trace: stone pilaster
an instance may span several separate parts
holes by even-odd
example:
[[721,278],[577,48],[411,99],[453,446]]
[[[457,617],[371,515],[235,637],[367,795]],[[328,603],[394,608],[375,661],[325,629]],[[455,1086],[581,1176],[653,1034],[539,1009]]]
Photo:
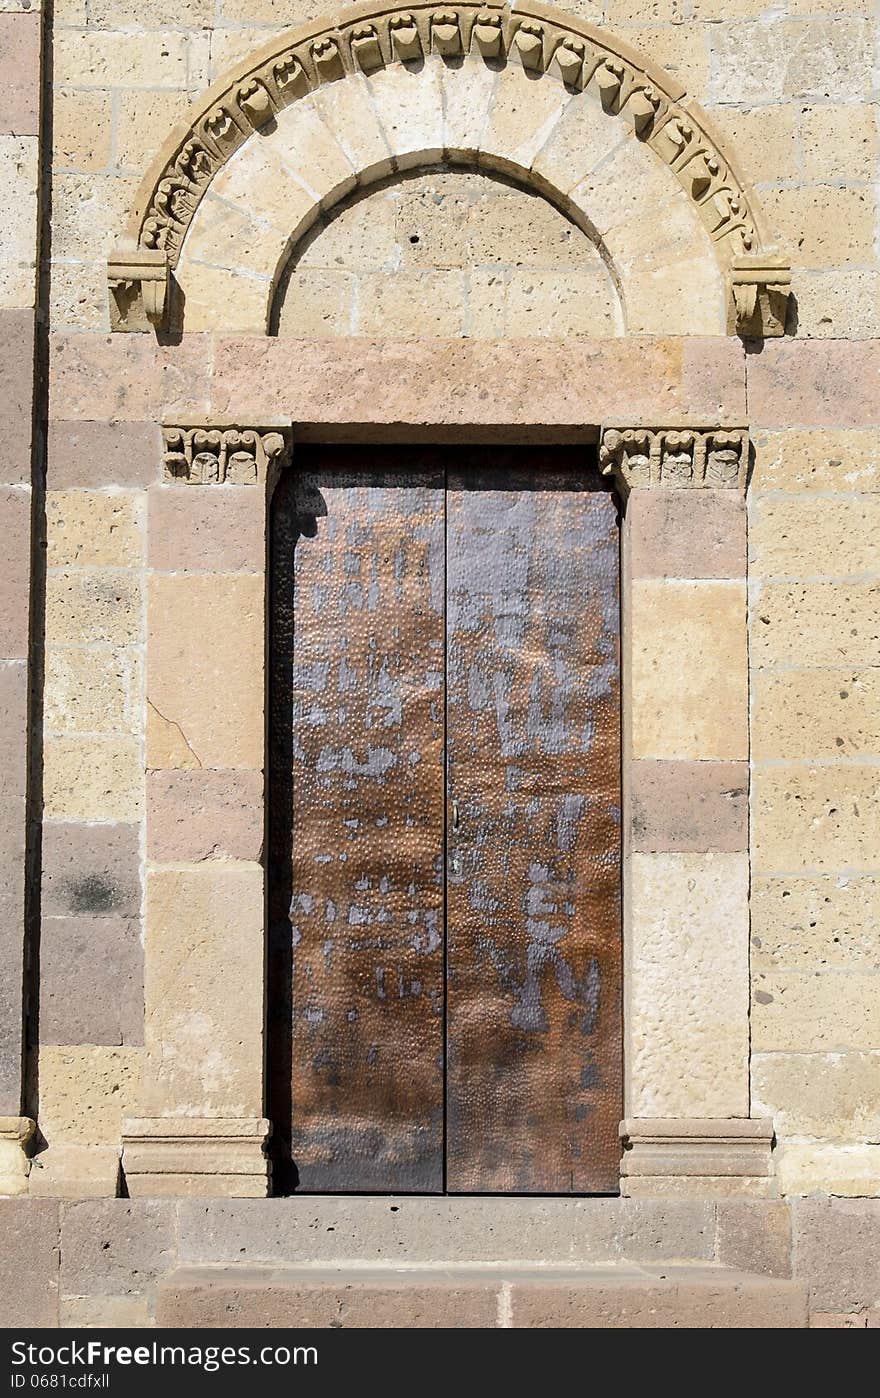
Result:
[[[131,1195],[217,1195],[251,1197],[268,1193],[268,1166],[264,1149],[270,1126],[263,1116],[265,992],[263,826],[267,524],[272,485],[291,448],[289,424],[176,423],[164,429],[164,479],[150,490],[148,540],[147,715],[147,836],[145,982],[146,1009],[144,1082],[137,1114],[123,1122],[123,1168]],[[204,847],[205,820],[214,822],[207,853]]]
[[745,491],[749,434],[741,427],[672,426],[604,429],[600,445],[600,468],[615,479],[625,504],[623,551],[624,942],[627,1041],[625,1051],[626,1141],[622,1183],[623,1193],[708,1191],[715,1174],[724,1179],[717,1192],[756,1192],[752,1179],[766,1176],[771,1128],[749,1121],[748,704]]

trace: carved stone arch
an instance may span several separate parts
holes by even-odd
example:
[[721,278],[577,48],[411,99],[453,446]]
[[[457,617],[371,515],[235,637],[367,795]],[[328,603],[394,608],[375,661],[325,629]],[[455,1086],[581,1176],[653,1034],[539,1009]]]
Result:
[[534,2],[509,7],[463,1],[449,6],[364,4],[280,35],[216,82],[167,141],[142,182],[123,240],[109,267],[114,329],[143,329],[167,324],[171,272],[195,306],[198,281],[210,302],[231,305],[227,291],[234,282],[241,330],[265,331],[276,280],[294,241],[327,209],[355,188],[398,171],[444,160],[502,172],[551,199],[592,237],[613,271],[629,333],[782,334],[791,273],[785,260],[773,251],[757,198],[684,86],[619,40],[573,17]]

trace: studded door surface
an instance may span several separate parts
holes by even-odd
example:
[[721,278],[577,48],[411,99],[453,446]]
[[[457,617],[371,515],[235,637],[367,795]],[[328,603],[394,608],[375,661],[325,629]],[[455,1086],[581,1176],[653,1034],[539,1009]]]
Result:
[[621,1100],[620,822],[617,516],[614,501],[580,449],[360,448],[303,448],[277,490],[274,513],[270,762],[269,1113],[275,1129],[276,1188],[327,1191],[575,1193],[614,1191],[617,1186]]

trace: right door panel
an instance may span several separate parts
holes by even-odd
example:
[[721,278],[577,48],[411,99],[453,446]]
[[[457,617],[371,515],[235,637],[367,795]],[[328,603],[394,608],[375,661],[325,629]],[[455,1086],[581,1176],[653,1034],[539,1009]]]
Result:
[[617,1190],[621,1083],[620,792],[618,530],[614,498],[582,464],[584,451],[521,449],[492,451],[492,469],[484,469],[485,452],[452,453],[447,482],[447,1190],[451,1192],[577,1193]]

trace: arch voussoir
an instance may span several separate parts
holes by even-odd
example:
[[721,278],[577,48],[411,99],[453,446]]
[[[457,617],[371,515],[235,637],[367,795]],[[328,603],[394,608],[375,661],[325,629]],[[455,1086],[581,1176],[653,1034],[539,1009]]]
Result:
[[[423,3],[406,7],[363,5],[280,36],[213,85],[162,150],[142,183],[124,238],[109,265],[113,329],[140,330],[167,324],[170,275],[178,278],[191,311],[199,304],[198,283],[236,277],[252,282],[234,299],[248,308],[238,329],[266,329],[272,290],[291,245],[331,202],[390,173],[448,160],[502,172],[548,196],[596,239],[621,294],[627,329],[639,333],[782,333],[790,279],[788,264],[770,248],[757,198],[680,82],[603,31],[535,2],[516,7],[465,2],[442,9]],[[676,235],[661,230],[652,248],[627,252],[626,219],[654,219],[657,208],[673,211]],[[217,200],[231,202],[256,228],[252,247],[241,252],[223,227]],[[273,180],[291,196],[285,207],[259,184]],[[656,295],[665,249],[669,267],[667,295]]]

